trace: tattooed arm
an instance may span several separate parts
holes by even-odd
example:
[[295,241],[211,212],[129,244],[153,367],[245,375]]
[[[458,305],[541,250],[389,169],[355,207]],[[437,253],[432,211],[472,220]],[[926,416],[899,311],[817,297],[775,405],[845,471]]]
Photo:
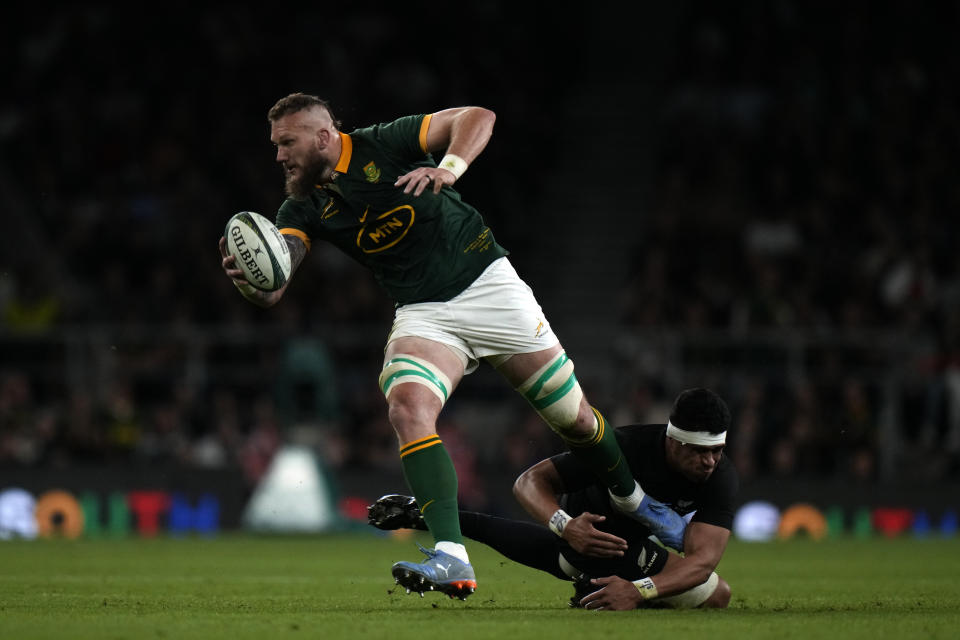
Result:
[[290,235],[284,235],[290,251],[291,263],[291,273],[286,284],[278,290],[270,292],[259,290],[252,286],[245,278],[242,270],[235,265],[236,258],[227,251],[225,238],[221,237],[219,247],[222,259],[222,266],[226,274],[233,282],[244,298],[256,305],[263,308],[271,307],[279,301],[293,276],[306,254],[307,248],[300,238]]

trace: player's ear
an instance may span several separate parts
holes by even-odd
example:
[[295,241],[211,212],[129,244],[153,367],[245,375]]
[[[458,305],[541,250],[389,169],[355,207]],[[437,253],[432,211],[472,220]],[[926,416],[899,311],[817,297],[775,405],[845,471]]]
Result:
[[329,129],[325,127],[320,127],[316,133],[315,142],[317,146],[318,150],[323,150],[329,145],[331,137],[331,133]]

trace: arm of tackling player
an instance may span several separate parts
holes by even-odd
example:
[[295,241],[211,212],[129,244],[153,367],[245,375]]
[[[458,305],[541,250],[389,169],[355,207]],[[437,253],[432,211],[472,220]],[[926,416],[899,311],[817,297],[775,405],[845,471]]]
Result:
[[558,498],[565,491],[562,478],[551,460],[547,459],[540,462],[528,469],[516,479],[513,492],[518,501],[535,520],[550,527],[556,534],[566,540],[574,550],[585,555],[600,557],[613,557],[622,556],[627,547],[626,541],[619,537],[597,529],[594,525],[606,519],[603,515],[584,513],[572,518],[561,509]]

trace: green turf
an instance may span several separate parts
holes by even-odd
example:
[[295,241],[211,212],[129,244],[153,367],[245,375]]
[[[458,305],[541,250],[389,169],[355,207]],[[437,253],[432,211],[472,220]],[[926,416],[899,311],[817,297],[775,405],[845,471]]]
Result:
[[731,609],[720,611],[641,611],[602,613],[568,609],[572,587],[549,576],[511,563],[480,544],[470,546],[481,589],[464,603],[431,593],[422,599],[394,587],[388,568],[395,560],[419,558],[412,541],[367,534],[289,538],[230,535],[214,538],[0,542],[0,638],[136,639],[141,638],[277,639],[288,638],[551,638],[956,638],[960,632],[960,539],[795,541],[764,544],[732,542],[718,571],[733,585]]

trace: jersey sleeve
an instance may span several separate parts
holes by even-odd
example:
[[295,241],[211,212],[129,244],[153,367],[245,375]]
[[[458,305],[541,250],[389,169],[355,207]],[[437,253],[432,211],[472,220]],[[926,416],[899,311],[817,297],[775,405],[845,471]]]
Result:
[[563,487],[563,493],[572,493],[589,487],[597,483],[597,477],[592,471],[571,453],[566,452],[554,456],[550,458],[560,477]]
[[405,116],[391,122],[378,125],[374,128],[374,135],[380,145],[402,158],[412,161],[423,160],[428,154],[426,147],[426,136],[432,115],[417,115]]
[[281,234],[286,235],[291,235],[300,238],[304,243],[308,250],[311,248],[314,232],[311,228],[308,215],[302,204],[294,200],[288,199],[281,206],[277,213],[275,224]]
[[725,464],[719,466],[705,487],[692,521],[710,524],[732,530],[735,508],[735,497],[739,487],[739,480],[735,469],[728,459],[724,458]]

